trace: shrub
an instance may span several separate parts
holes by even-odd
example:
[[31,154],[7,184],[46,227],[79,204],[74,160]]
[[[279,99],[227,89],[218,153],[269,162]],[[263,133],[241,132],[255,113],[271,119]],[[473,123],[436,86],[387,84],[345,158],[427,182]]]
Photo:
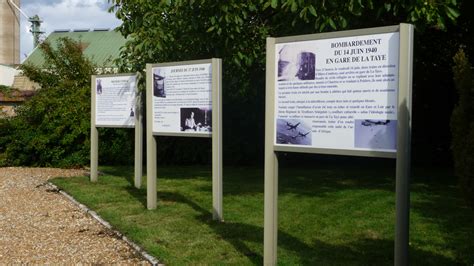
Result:
[[[0,152],[4,152],[1,164],[8,165],[75,167],[89,164],[90,144],[90,83],[91,75],[95,73],[96,66],[83,55],[80,44],[68,38],[64,38],[59,40],[55,48],[50,43],[42,43],[39,47],[43,53],[46,62],[43,66],[29,65],[22,65],[21,68],[24,74],[32,80],[39,83],[41,87],[34,96],[16,109],[17,116],[3,120],[0,124]],[[129,146],[131,146],[130,134],[120,134],[114,134],[121,139],[105,138],[101,143],[102,151],[107,152],[107,159],[113,163],[114,158],[122,160],[132,156]]]

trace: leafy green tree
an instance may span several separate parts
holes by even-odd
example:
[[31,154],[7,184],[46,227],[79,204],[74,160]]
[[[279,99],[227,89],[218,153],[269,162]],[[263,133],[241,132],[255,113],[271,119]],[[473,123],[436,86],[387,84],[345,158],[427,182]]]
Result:
[[454,58],[455,64],[453,68],[455,82],[457,91],[459,98],[458,103],[454,109],[451,117],[452,147],[456,173],[460,179],[460,186],[474,211],[474,71],[467,57],[461,48]]
[[[265,50],[267,37],[315,33],[336,30],[391,25],[403,22],[412,22],[421,30],[431,28],[444,29],[459,16],[459,3],[454,0],[401,0],[376,1],[370,0],[330,1],[289,0],[246,0],[242,1],[180,0],[109,0],[113,5],[110,10],[124,23],[117,28],[129,40],[121,52],[120,64],[125,71],[141,71],[147,63],[200,59],[214,57],[223,58],[223,68],[224,139],[229,141],[224,142],[224,151],[232,156],[224,157],[233,162],[249,161],[254,162],[264,152],[262,143],[264,131],[263,124],[265,84]],[[168,143],[179,146],[178,142],[169,141],[158,148],[172,147]],[[237,149],[240,153],[231,153]],[[174,147],[175,152],[180,147]]]
[[384,1],[362,0],[337,1],[279,0],[214,1],[208,0],[163,0],[159,1],[149,0],[140,1],[134,0],[108,0],[115,5],[110,9],[124,23],[118,28],[125,37],[132,37],[124,49],[122,58],[125,65],[138,70],[143,69],[145,63],[151,60],[178,60],[211,55],[224,57],[239,66],[251,66],[254,62],[261,63],[264,59],[264,41],[267,36],[282,36],[292,34],[312,33],[370,26],[381,26],[404,22],[414,23],[420,29],[430,27],[445,29],[448,22],[454,22],[459,15],[457,0],[401,0]]
[[413,95],[412,149],[413,153],[412,158],[417,165],[424,165],[428,167],[436,165],[452,166],[451,133],[449,125],[452,111],[456,101],[456,94],[454,89],[446,88],[454,88],[452,66],[452,59],[459,47],[463,46],[466,53],[471,59],[474,55],[473,51],[474,47],[474,24],[470,10],[474,10],[474,1],[462,1],[459,9],[461,13],[455,23],[447,23],[445,32],[437,27],[426,27],[421,31],[415,31]]
[[[17,116],[7,119],[3,119],[0,124],[0,147],[4,154],[1,164],[14,165],[52,166],[66,167],[81,166],[89,163],[90,140],[90,83],[91,77],[96,71],[96,66],[87,58],[83,54],[79,43],[67,38],[63,38],[54,46],[48,43],[42,43],[39,47],[43,53],[45,60],[44,65],[40,66],[26,64],[21,66],[23,73],[33,81],[37,82],[41,87],[34,96],[16,109]],[[130,150],[130,136],[121,132],[115,132],[119,137],[121,144],[117,146],[117,139],[108,138],[101,144],[105,147],[101,150],[108,152],[104,158],[110,159],[110,152],[112,148],[116,156],[123,156],[123,151]]]

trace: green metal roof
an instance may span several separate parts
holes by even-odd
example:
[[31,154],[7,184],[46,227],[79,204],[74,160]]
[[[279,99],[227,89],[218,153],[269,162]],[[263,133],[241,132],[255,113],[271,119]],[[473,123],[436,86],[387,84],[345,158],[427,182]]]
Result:
[[[113,60],[119,57],[120,48],[126,43],[126,39],[118,32],[114,31],[110,31],[98,30],[94,31],[82,30],[77,30],[73,31],[59,31],[53,32],[44,40],[51,43],[54,48],[60,38],[68,37],[74,40],[81,42],[85,48],[83,51],[86,57],[93,61],[98,67],[114,67]],[[34,49],[32,53],[27,57],[23,63],[30,63],[41,67],[44,63],[44,55],[40,49]]]

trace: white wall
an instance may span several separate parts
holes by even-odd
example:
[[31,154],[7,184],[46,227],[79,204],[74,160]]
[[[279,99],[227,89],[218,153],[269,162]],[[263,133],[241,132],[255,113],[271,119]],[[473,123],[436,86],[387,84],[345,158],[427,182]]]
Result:
[[0,85],[12,86],[14,80],[14,76],[19,73],[19,71],[11,67],[3,65],[0,65]]

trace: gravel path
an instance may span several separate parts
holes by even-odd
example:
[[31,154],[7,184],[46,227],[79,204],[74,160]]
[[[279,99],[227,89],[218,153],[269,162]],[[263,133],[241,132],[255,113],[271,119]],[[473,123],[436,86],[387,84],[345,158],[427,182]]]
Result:
[[60,194],[43,184],[50,178],[61,176],[66,177],[86,174],[83,170],[70,170],[46,168],[12,168],[0,168],[0,264],[86,264],[149,264],[124,242],[117,238],[106,228],[86,214]]

